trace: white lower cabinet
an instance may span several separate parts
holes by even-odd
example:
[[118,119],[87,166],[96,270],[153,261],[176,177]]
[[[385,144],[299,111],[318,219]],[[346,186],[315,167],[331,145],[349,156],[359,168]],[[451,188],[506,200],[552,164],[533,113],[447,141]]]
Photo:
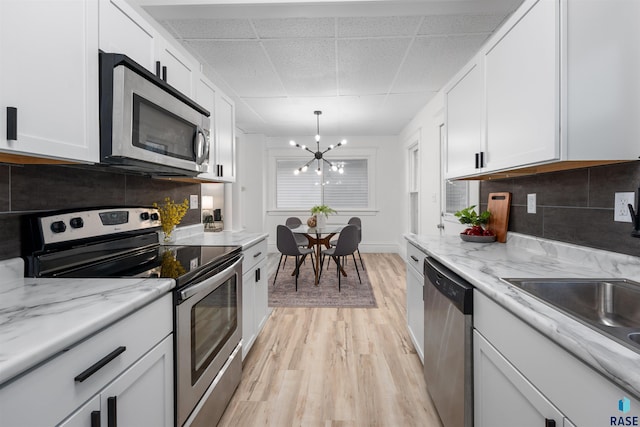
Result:
[[422,363],[424,363],[424,300],[423,296],[424,282],[424,278],[422,271],[425,256],[427,255],[418,248],[408,242],[407,249],[406,293],[407,323],[409,334],[418,355]]
[[268,282],[267,261],[266,257],[267,251],[267,244],[266,239],[244,250],[242,296],[242,359],[244,360],[249,351],[252,347],[258,335],[264,326],[270,314],[270,310],[268,306]]
[[[638,425],[640,402],[631,394],[603,376],[551,340],[477,290],[474,295],[474,418],[476,427],[514,426],[523,427],[561,427],[596,427],[614,425]],[[624,398],[629,399],[631,411],[624,413],[618,410],[619,400]]]
[[[171,294],[167,294],[94,335],[67,349],[45,363],[0,387],[0,403],[1,425],[15,427],[49,426],[82,427],[108,426],[131,427],[148,426],[169,427],[174,425],[173,348],[173,306]],[[34,403],[38,410],[33,411]]]
[[515,426],[524,427],[541,427],[549,424],[547,420],[555,421],[557,426],[561,426],[560,421],[564,418],[561,412],[554,406],[496,350],[476,330],[473,337],[474,341],[474,369],[475,427]]

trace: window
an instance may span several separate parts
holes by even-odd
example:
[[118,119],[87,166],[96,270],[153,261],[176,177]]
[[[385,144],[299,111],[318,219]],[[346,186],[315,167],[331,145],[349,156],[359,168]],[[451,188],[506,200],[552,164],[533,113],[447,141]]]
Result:
[[336,210],[345,209],[362,209],[369,208],[369,174],[368,159],[337,159],[332,158],[331,162],[344,166],[344,173],[334,172],[323,164],[323,175],[317,175],[311,168],[306,172],[295,175],[292,173],[309,159],[276,159],[276,208],[281,209],[307,209],[314,205],[325,204]]
[[468,181],[450,181],[446,180],[444,185],[445,189],[445,214],[453,214],[458,211],[467,207],[469,198],[468,191]]

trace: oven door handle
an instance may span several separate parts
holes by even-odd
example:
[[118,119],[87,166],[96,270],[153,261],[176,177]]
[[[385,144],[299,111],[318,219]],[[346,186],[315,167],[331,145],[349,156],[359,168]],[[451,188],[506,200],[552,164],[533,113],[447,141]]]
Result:
[[179,301],[181,302],[204,290],[217,286],[217,283],[220,278],[229,275],[238,265],[242,263],[244,257],[245,256],[241,255],[236,262],[224,270],[208,279],[202,282],[189,286],[185,289],[179,292]]

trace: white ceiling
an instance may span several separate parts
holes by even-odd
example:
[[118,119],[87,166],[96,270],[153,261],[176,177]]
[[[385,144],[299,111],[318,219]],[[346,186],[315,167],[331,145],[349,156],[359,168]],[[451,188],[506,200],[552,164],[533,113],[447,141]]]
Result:
[[207,75],[236,101],[236,126],[246,133],[260,133],[270,136],[310,135],[315,133],[316,121],[312,111],[321,109],[320,128],[322,135],[396,135],[451,77],[480,47],[487,38],[523,0],[428,0],[326,1],[258,0],[251,3],[229,0],[135,0],[191,52],[208,66]]

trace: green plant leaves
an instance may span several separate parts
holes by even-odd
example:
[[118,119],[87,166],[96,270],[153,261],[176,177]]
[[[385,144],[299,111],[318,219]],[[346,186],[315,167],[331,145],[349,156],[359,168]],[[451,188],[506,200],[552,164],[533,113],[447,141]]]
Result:
[[469,224],[475,226],[484,224],[488,223],[490,216],[491,215],[489,211],[485,211],[478,215],[475,210],[476,206],[477,205],[473,205],[466,208],[456,212],[454,214],[458,219],[460,223],[465,224]]

